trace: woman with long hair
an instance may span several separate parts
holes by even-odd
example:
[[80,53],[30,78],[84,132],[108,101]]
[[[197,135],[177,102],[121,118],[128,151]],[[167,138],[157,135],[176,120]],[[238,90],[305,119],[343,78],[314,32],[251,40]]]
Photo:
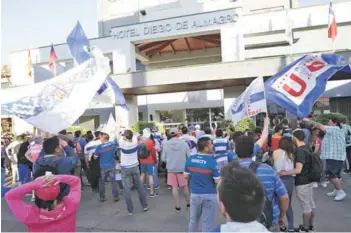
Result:
[[[5,198],[14,215],[27,227],[28,232],[76,232],[76,213],[80,202],[81,194],[81,186],[79,177],[68,175],[48,175],[46,176],[41,176],[34,181],[15,188],[6,193]],[[33,205],[28,204],[22,200],[24,195],[32,193],[33,190],[35,194],[35,204]],[[70,186],[70,193],[65,197],[60,187],[60,183],[66,184]]]
[[[282,137],[279,141],[279,148],[273,152],[273,166],[277,173],[281,171],[289,171],[294,169],[294,149],[291,137]],[[288,192],[289,198],[289,207],[287,212],[288,226],[288,232],[294,232],[297,230],[294,226],[294,221],[293,210],[291,205],[291,201],[294,184],[294,176],[282,176],[280,177],[286,188]],[[284,222],[280,222],[280,227],[282,232],[286,231],[286,228]]]

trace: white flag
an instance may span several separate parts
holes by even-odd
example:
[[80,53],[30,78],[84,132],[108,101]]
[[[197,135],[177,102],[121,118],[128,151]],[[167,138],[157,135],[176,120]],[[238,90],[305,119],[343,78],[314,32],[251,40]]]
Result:
[[101,132],[106,133],[110,136],[110,141],[115,139],[116,132],[117,128],[116,126],[116,122],[112,114],[113,113],[110,113],[109,118],[107,122],[103,127],[101,130]]
[[267,107],[265,94],[264,89],[264,84],[263,77],[258,77],[247,87],[243,94],[240,95],[234,102],[231,107],[232,117],[234,125],[239,121],[245,118],[251,117],[256,115],[262,112],[267,112]]
[[286,14],[285,29],[285,33],[286,39],[291,46],[293,43],[293,21],[290,15],[290,13],[288,10]]
[[46,132],[55,133],[70,126],[81,116],[89,105],[96,92],[105,80],[107,75],[110,71],[109,62],[98,49],[94,48],[92,53],[93,57],[72,69],[60,75],[49,80],[31,85],[7,89],[0,92],[0,99],[2,110],[8,114],[12,114],[17,116],[34,126]]

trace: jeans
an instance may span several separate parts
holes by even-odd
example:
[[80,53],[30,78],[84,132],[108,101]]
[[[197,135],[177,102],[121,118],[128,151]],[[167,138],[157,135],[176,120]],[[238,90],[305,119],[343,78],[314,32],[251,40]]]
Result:
[[197,232],[199,227],[200,217],[202,220],[202,228],[201,232],[211,232],[213,228],[213,225],[216,215],[217,204],[216,199],[216,194],[191,194],[190,201],[190,215],[189,228],[189,232]]
[[288,224],[288,228],[289,230],[293,230],[294,228],[294,219],[293,210],[291,205],[292,195],[294,187],[294,177],[292,176],[282,176],[281,179],[284,185],[287,190],[289,198],[289,207],[286,214],[287,216]]
[[115,181],[116,168],[113,165],[113,167],[105,168],[101,168],[101,173],[99,182],[99,186],[100,198],[104,198],[105,196],[105,179],[108,175],[109,176],[111,185],[112,193],[114,197],[118,197],[119,195],[116,179]]
[[143,208],[147,208],[147,202],[146,193],[143,184],[141,180],[139,168],[138,166],[134,166],[136,167],[126,168],[121,168],[122,183],[123,183],[124,198],[126,203],[128,212],[132,213],[134,209],[132,200],[131,195],[132,195],[131,190],[131,179],[133,179],[135,187],[136,187],[138,192],[139,198],[139,200]]
[[19,184],[24,184],[29,182],[30,180],[30,174],[29,165],[27,164],[18,164],[18,170],[19,180]]

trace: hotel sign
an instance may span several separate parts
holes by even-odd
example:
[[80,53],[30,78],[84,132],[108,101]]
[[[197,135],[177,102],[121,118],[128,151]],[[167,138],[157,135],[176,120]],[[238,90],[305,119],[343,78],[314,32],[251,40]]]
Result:
[[143,39],[153,37],[167,36],[171,35],[187,33],[197,32],[213,28],[217,28],[222,25],[234,23],[238,21],[239,16],[232,8],[231,10],[221,11],[182,17],[140,24],[128,26],[113,28],[111,30],[111,36],[115,39],[119,40],[126,39]]

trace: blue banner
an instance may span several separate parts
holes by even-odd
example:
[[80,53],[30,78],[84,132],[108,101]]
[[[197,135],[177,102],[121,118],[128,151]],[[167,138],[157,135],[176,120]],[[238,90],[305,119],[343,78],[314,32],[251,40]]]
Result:
[[305,55],[289,65],[265,82],[265,89],[267,101],[275,103],[298,117],[306,117],[312,110],[312,108],[317,99],[324,93],[326,86],[328,80],[338,71],[345,68],[345,62],[342,56],[320,54],[322,55]]

